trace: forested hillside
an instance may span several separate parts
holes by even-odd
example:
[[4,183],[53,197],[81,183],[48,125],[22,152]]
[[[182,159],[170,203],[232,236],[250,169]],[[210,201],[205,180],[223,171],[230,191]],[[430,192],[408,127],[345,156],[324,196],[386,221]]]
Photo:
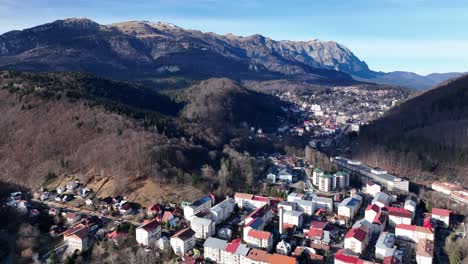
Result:
[[439,175],[438,179],[445,178],[456,180],[466,186],[468,182],[467,174],[468,151],[468,77],[465,75],[422,94],[405,102],[398,107],[394,108],[383,117],[363,128],[360,135],[356,156],[376,166],[380,166],[405,175],[410,175],[418,180],[432,179],[434,175]]

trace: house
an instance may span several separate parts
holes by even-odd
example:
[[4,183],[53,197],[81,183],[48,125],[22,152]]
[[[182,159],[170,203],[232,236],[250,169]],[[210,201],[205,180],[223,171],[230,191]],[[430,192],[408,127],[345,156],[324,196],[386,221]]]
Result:
[[347,217],[351,219],[353,219],[356,214],[359,210],[360,207],[362,203],[362,197],[358,195],[357,195],[353,197],[349,197],[343,200],[338,206],[338,215]]
[[126,238],[128,234],[127,232],[114,230],[107,235],[108,239],[114,241],[115,244],[118,245]]
[[303,222],[303,213],[298,211],[284,211],[283,214],[283,223],[286,224],[293,225],[297,227],[301,227]]
[[250,249],[245,244],[241,244],[241,240],[242,239],[238,238],[232,241],[228,244],[227,245],[222,253],[222,261],[219,263],[230,264],[241,264],[246,263],[246,257]]
[[412,225],[402,224],[400,224],[396,226],[395,230],[395,234],[398,238],[399,237],[417,242],[421,239],[428,239],[432,241],[434,240],[434,236],[433,232],[429,229],[424,227]]
[[230,217],[234,210],[235,204],[235,200],[229,197],[228,196],[225,200],[211,208],[210,211],[214,218],[214,221],[218,224],[224,221],[228,218]]
[[269,254],[268,252],[258,249],[254,248],[250,250],[245,258],[245,264],[296,264],[297,262],[296,258],[283,255],[279,254]]
[[216,231],[216,227],[215,229],[216,224],[214,221],[209,218],[208,218],[193,216],[190,222],[190,225],[192,229],[195,233],[195,237],[199,239],[206,239],[214,235]]
[[128,215],[133,213],[133,207],[131,203],[127,202],[123,203],[119,208],[119,212],[123,215]]
[[212,205],[212,197],[208,195],[207,195],[195,201],[189,205],[183,208],[184,214],[185,219],[190,220],[190,218],[200,212],[210,209]]
[[212,261],[218,263],[222,263],[223,259],[222,258],[222,253],[225,249],[227,245],[227,241],[216,238],[210,237],[205,241],[204,245],[204,259]]
[[404,204],[404,208],[413,213],[413,217],[416,211],[417,202],[417,198],[415,196],[411,196],[406,199]]
[[185,255],[187,253],[194,248],[196,240],[195,237],[195,232],[190,228],[185,228],[172,236],[170,239],[170,244],[175,254],[181,256]]
[[270,199],[266,197],[251,195],[253,194],[241,193],[237,193],[234,195],[234,199],[239,208],[243,209],[244,208],[251,209],[249,210],[254,210],[262,207],[266,205],[270,205]]
[[89,239],[88,234],[89,228],[84,225],[80,224],[77,225],[65,231],[64,236],[64,241],[68,246],[67,251],[71,253],[72,253],[78,250],[79,251],[83,251],[87,249],[88,249],[90,242],[89,244]]
[[161,218],[161,222],[165,224],[169,224],[170,227],[175,227],[179,221],[179,218],[174,216],[172,212],[168,211],[165,211]]
[[278,254],[287,255],[291,252],[291,244],[286,242],[283,240],[282,240],[277,244],[276,249],[276,251]]
[[440,223],[443,223],[440,225],[446,228],[449,227],[450,221],[450,210],[443,209],[437,208],[432,208],[431,218],[432,216],[432,218]]
[[63,211],[62,216],[64,216],[66,220],[69,224],[73,224],[79,221],[82,217],[81,215],[73,212],[64,212]]
[[136,239],[137,243],[147,246],[154,244],[161,236],[161,226],[159,221],[155,219],[154,219],[150,221],[145,221],[142,225],[136,228]]
[[391,201],[391,196],[386,193],[382,192],[378,192],[380,193],[377,193],[371,203],[371,204],[375,204],[381,208],[382,208],[389,205]]
[[66,183],[66,189],[69,190],[75,190],[79,186],[78,182],[74,181],[70,181]]
[[386,206],[382,210],[382,211],[387,213],[388,215],[388,221],[390,226],[394,227],[399,224],[404,224],[411,225],[413,214],[412,212],[406,209],[402,208]]
[[374,181],[369,179],[366,183],[366,185],[365,192],[371,196],[373,197],[382,191],[382,188],[380,184]]
[[372,262],[366,261],[359,258],[359,255],[358,255],[349,249],[341,249],[335,254],[334,263],[337,264],[369,264],[374,262]]
[[161,214],[163,210],[163,207],[159,204],[154,204],[152,205],[146,209],[146,212],[148,216],[152,217],[156,215]]
[[375,217],[381,212],[381,208],[377,205],[375,204],[371,204],[370,206],[369,204],[365,210],[365,219],[370,222],[374,221]]
[[356,253],[358,254],[362,254],[362,253],[367,246],[369,238],[368,233],[367,231],[360,227],[358,228],[353,227],[346,233],[344,241],[344,247],[351,250]]
[[450,198],[456,201],[456,202],[460,202],[463,203],[468,204],[468,191],[466,190],[462,190],[460,191],[455,191],[451,192]]
[[310,228],[308,232],[307,231],[307,236],[311,241],[312,243],[317,244],[323,244],[328,245],[331,243],[332,239],[335,239],[335,233],[336,233],[332,225],[331,225],[327,222],[313,221],[310,226]]
[[220,228],[217,233],[217,236],[222,239],[229,240],[232,238],[233,232],[232,230],[226,227],[222,227],[224,228]]
[[416,256],[416,260],[417,264],[431,264],[433,263],[434,249],[434,241],[433,241],[426,239],[420,239],[418,243],[417,242]]
[[392,256],[395,254],[396,248],[394,245],[395,240],[395,236],[393,233],[385,232],[384,232],[380,234],[380,235],[375,246],[375,258],[379,260],[384,260],[385,257]]

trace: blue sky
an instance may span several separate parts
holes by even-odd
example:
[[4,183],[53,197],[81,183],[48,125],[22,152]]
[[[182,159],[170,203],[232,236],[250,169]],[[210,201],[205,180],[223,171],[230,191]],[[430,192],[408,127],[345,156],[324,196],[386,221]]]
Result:
[[225,34],[250,35],[258,33],[275,39],[304,40],[316,39],[337,41],[348,47],[361,59],[366,61],[372,69],[383,71],[405,70],[425,74],[435,72],[468,71],[468,1],[462,0],[443,1],[421,0],[291,0],[287,1],[239,0],[157,0],[150,1],[71,0],[0,0],[0,34],[15,29],[22,29],[59,19],[70,17],[86,17],[103,24],[131,20],[167,21],[182,27]]

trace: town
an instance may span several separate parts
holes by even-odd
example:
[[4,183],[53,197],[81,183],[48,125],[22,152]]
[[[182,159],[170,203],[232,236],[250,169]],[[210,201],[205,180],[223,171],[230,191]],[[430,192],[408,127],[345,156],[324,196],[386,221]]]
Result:
[[[34,257],[38,262],[49,263],[76,258],[101,242],[110,243],[114,248],[131,245],[140,247],[147,254],[155,253],[163,262],[194,263],[282,263],[424,263],[448,263],[447,256],[441,251],[448,236],[467,237],[464,217],[458,212],[444,208],[431,207],[410,190],[410,183],[379,168],[372,168],[357,161],[339,157],[329,159],[339,170],[327,171],[294,156],[276,155],[270,157],[271,167],[262,179],[270,188],[269,195],[236,192],[232,196],[222,197],[207,195],[196,200],[175,204],[150,204],[144,207],[131,201],[126,197],[94,197],[93,191],[78,181],[71,181],[54,190],[42,189],[30,194],[19,191],[11,193],[6,205],[29,217],[33,221],[44,214],[54,219],[48,233],[56,242],[50,250]],[[465,208],[468,203],[468,191],[457,185],[443,182],[435,182],[428,186],[419,186],[443,195],[453,203]]]

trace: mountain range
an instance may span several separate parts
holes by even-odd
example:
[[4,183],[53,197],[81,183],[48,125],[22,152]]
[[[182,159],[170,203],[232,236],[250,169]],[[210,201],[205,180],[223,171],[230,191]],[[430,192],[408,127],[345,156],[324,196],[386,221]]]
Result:
[[172,24],[160,22],[134,21],[102,25],[88,19],[72,18],[53,22],[28,29],[8,32],[0,36],[0,68],[27,71],[76,71],[93,73],[102,76],[125,80],[151,81],[154,77],[181,77],[191,80],[198,80],[214,77],[226,77],[237,80],[266,80],[286,78],[308,82],[337,83],[355,83],[354,79],[361,81],[406,86],[411,88],[424,89],[431,87],[440,82],[461,75],[457,73],[440,74],[424,76],[406,72],[395,72],[387,73],[372,71],[365,62],[356,57],[348,48],[336,42],[315,40],[305,41],[277,41],[261,35],[242,37],[229,34],[223,35],[180,28]]

